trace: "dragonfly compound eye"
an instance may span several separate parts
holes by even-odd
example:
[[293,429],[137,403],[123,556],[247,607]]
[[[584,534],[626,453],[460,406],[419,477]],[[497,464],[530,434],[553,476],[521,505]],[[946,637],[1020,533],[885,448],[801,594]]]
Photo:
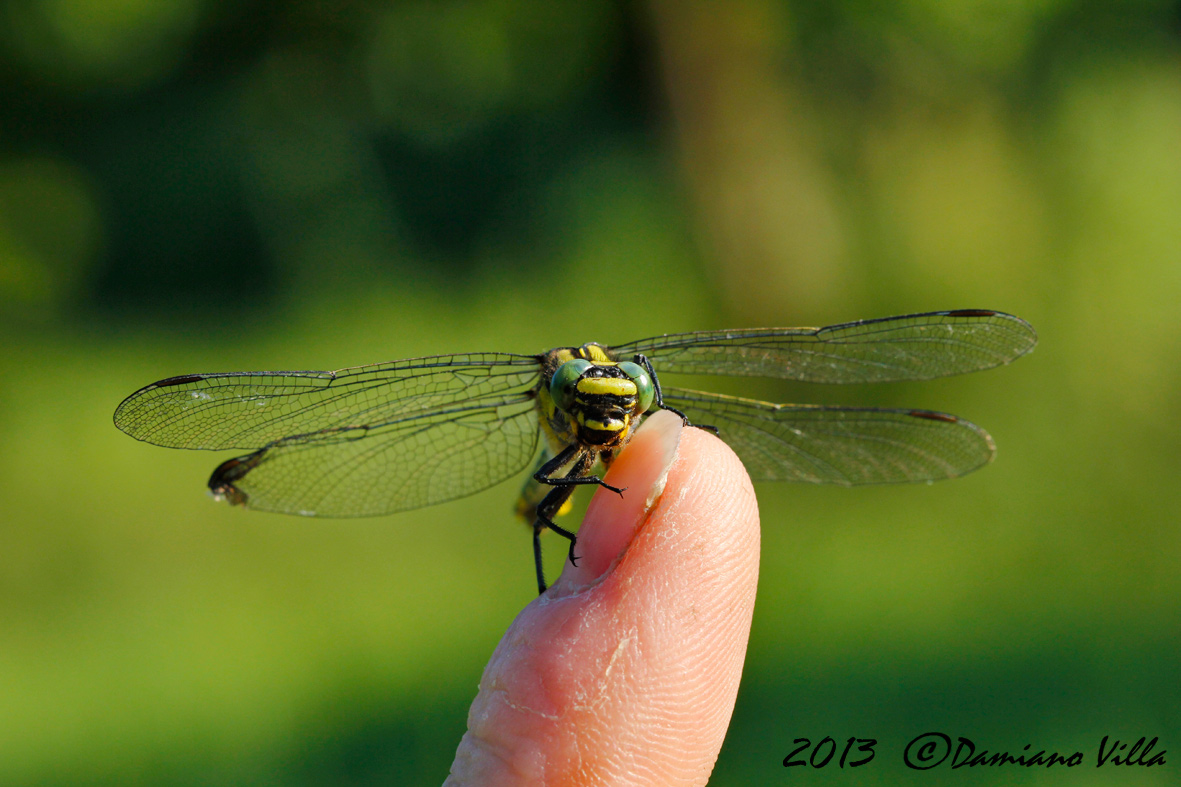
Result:
[[568,412],[574,403],[577,383],[584,373],[594,365],[589,360],[579,358],[568,361],[559,366],[553,375],[549,387],[551,396],[558,408]]
[[652,404],[655,396],[655,387],[650,375],[642,366],[633,362],[620,362],[617,367],[635,383],[637,390],[637,413],[643,413],[648,411]]

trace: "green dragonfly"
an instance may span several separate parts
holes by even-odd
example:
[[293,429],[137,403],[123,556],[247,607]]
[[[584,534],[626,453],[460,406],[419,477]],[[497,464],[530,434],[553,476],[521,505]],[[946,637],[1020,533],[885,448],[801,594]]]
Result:
[[865,383],[928,379],[981,370],[1009,363],[1034,348],[1038,337],[1022,319],[996,311],[975,309],[924,313],[811,328],[746,329],[665,335],[609,347],[592,343],[531,355],[485,353],[433,356],[326,371],[272,371],[186,374],[155,382],[126,397],[114,413],[115,426],[139,440],[171,448],[250,451],[218,465],[208,483],[213,494],[233,504],[266,511],[329,517],[375,516],[437,504],[483,490],[538,462],[522,493],[516,510],[532,526],[534,562],[540,592],[546,589],[539,534],[547,528],[569,540],[569,559],[575,560],[576,534],[554,523],[579,485],[606,485],[601,478],[646,413],[665,408],[714,431],[734,449],[755,481],[777,480],[848,485],[939,480],[963,475],[991,461],[996,449],[987,431],[953,415],[927,410],[770,403],[661,385],[657,372],[769,377],[821,383]]

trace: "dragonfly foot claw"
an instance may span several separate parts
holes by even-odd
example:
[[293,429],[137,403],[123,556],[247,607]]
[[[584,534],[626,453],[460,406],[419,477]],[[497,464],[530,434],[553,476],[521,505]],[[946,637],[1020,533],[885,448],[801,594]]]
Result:
[[623,497],[623,492],[626,491],[627,487],[616,487],[603,483],[599,484],[604,488],[619,495],[621,497]]

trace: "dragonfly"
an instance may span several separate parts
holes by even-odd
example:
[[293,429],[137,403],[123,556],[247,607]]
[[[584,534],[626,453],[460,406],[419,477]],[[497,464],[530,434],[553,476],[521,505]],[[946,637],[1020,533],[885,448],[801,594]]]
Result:
[[671,334],[610,346],[591,343],[529,355],[490,352],[422,357],[327,371],[270,371],[185,374],[154,382],[129,395],[115,410],[114,425],[136,439],[169,448],[248,451],[219,464],[207,484],[215,497],[246,508],[309,516],[342,517],[378,516],[438,504],[487,489],[535,463],[518,500],[517,512],[532,529],[534,565],[539,592],[546,591],[540,536],[547,529],[569,541],[568,559],[575,562],[577,534],[553,521],[568,510],[576,488],[594,484],[623,495],[602,478],[644,416],[663,408],[679,414],[686,424],[714,430],[738,455],[753,480],[853,485],[935,481],[964,475],[992,461],[996,446],[987,431],[957,416],[933,410],[775,403],[662,385],[662,374],[752,376],[837,384],[925,380],[1002,366],[1031,351],[1038,340],[1033,327],[1018,317],[994,310],[960,309],[864,320],[816,328],[743,329]]

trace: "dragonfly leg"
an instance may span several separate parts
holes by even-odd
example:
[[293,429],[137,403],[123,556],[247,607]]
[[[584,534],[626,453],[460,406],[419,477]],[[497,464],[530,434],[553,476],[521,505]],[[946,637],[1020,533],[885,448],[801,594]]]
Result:
[[569,541],[568,555],[567,556],[572,565],[577,566],[577,561],[580,557],[575,554],[574,551],[577,540],[576,534],[559,526],[552,522],[546,522],[545,526],[551,530]]
[[574,551],[577,538],[576,534],[555,524],[553,518],[575,491],[576,487],[571,486],[553,488],[537,507],[536,516],[533,526],[533,547],[535,568],[538,581],[539,593],[544,593],[547,586],[545,580],[540,539],[540,532],[547,528],[569,541],[568,558],[573,565],[577,565],[578,557]]
[[[600,477],[586,474],[597,458],[595,454],[576,444],[572,444],[553,457],[534,473],[533,478],[540,483],[559,488],[596,484],[622,496],[625,489],[606,484]],[[574,460],[570,470],[563,476],[553,475],[570,462]]]
[[681,417],[684,426],[691,426],[713,432],[716,436],[720,433],[717,426],[693,424],[683,412],[663,402],[662,393],[658,377],[648,358],[640,353],[634,357],[634,362],[646,370],[653,382],[654,392],[654,403],[657,408],[667,410]]
[[533,524],[533,551],[536,575],[538,586],[539,595],[543,594],[547,588],[543,567],[540,535],[543,527],[539,520]]

